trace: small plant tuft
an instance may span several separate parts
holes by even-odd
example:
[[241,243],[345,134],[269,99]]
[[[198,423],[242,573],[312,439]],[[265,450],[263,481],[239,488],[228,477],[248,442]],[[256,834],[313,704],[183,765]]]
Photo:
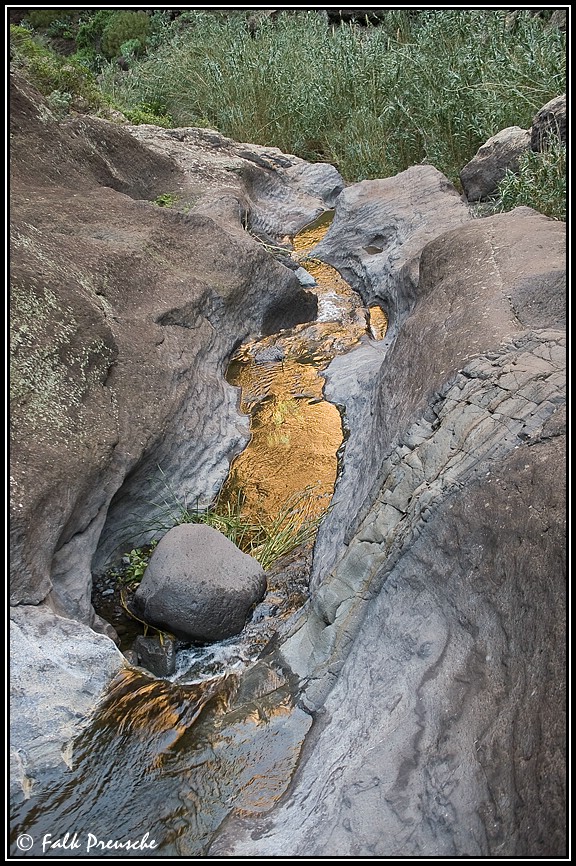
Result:
[[120,573],[119,579],[119,583],[133,589],[140,583],[148,565],[153,552],[157,545],[158,541],[154,541],[149,544],[142,547],[132,549],[129,553],[124,556],[122,562],[123,568]]
[[171,208],[179,201],[179,197],[177,195],[170,193],[166,193],[158,196],[153,202],[160,207]]

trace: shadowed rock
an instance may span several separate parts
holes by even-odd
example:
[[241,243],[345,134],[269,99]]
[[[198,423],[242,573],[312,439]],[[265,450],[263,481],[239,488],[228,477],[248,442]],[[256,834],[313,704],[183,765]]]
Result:
[[508,170],[514,172],[518,171],[520,157],[530,149],[530,130],[526,130],[513,126],[500,131],[485,142],[479,149],[475,156],[462,169],[460,173],[460,179],[468,201],[478,201],[486,198],[496,192],[498,185]]

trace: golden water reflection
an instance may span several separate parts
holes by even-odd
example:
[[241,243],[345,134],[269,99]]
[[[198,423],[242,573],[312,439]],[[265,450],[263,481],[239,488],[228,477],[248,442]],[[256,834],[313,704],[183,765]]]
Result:
[[320,374],[336,355],[346,353],[366,334],[381,340],[388,324],[380,307],[364,308],[359,297],[334,268],[309,256],[328,230],[332,217],[329,212],[295,237],[293,255],[316,280],[317,285],[313,290],[318,296],[318,320],[243,345],[233,357],[226,376],[230,383],[242,389],[241,410],[251,416],[251,442],[235,460],[222,494],[223,500],[233,500],[242,490],[245,513],[264,520],[273,519],[285,502],[308,488],[314,489],[307,511],[308,516],[320,515],[326,508],[332,495],[337,474],[337,453],[343,439],[341,419],[338,409],[322,398],[324,380]]

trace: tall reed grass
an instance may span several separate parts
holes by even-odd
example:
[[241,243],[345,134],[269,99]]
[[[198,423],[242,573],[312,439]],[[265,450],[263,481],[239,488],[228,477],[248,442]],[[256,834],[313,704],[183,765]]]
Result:
[[253,36],[247,30],[245,16],[192,11],[177,20],[173,36],[162,43],[153,55],[136,62],[127,74],[108,68],[101,85],[119,107],[134,110],[142,103],[162,105],[178,125],[210,126],[237,140],[272,145],[314,161],[322,160],[334,163],[347,180],[389,176],[423,160],[432,164],[456,182],[461,168],[488,137],[508,125],[530,126],[534,111],[565,89],[565,33],[526,13],[519,13],[511,27],[503,10],[464,10],[390,11],[380,27],[328,26],[317,12],[287,10],[274,21],[264,21]]

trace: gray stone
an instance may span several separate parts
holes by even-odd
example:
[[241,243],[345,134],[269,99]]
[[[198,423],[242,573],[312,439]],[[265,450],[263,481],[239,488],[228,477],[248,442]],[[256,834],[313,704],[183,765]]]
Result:
[[372,601],[354,639],[351,651],[314,727],[312,744],[286,799],[263,818],[232,819],[210,850],[210,856],[295,857],[517,856],[562,857],[565,851],[565,695],[563,690],[565,645],[562,611],[565,579],[563,568],[564,532],[561,465],[566,442],[559,438],[510,454],[472,484],[443,501],[399,562],[387,572],[380,592]]
[[[233,348],[250,333],[269,333],[315,317],[318,301],[246,231],[295,232],[332,204],[344,183],[333,166],[313,166],[277,150],[241,145],[208,130],[123,126],[80,114],[57,122],[39,93],[17,73],[11,74],[11,322],[13,346],[11,424],[11,604],[31,606],[46,602],[61,615],[115,633],[94,616],[90,598],[92,576],[134,546],[135,534],[150,526],[167,496],[166,477],[170,479],[170,497],[208,505],[228,473],[230,458],[249,441],[248,421],[238,411],[236,390],[225,382],[223,373]],[[88,715],[96,699],[77,702],[65,693],[60,711],[77,718],[77,707]],[[94,675],[87,647],[73,662],[79,682]],[[59,672],[46,665],[45,692],[52,699]],[[96,656],[103,638],[86,628],[81,632],[86,645],[93,639]],[[175,206],[159,208],[153,200],[169,192],[175,196]],[[27,749],[26,732],[18,727],[13,747]],[[38,743],[42,743],[41,718],[36,716]],[[154,537],[151,529],[138,543]]]
[[472,202],[484,199],[493,194],[508,170],[514,172],[518,170],[520,156],[530,149],[530,131],[514,126],[500,131],[486,141],[479,149],[475,156],[461,169],[460,178],[463,188],[468,200]]
[[[331,510],[316,539],[310,605],[293,619],[281,644],[282,655],[301,679],[303,704],[319,716],[289,795],[264,818],[232,819],[210,850],[210,856],[277,856],[288,850],[295,856],[562,856],[565,842],[564,667],[565,467],[564,366],[565,226],[524,207],[510,213],[472,222],[436,238],[421,251],[416,302],[386,351],[367,344],[329,365],[327,395],[345,407],[350,433]],[[347,249],[344,225],[340,226],[341,245]],[[353,212],[350,236],[357,238]]]
[[280,362],[285,358],[285,350],[280,346],[273,345],[257,351],[254,355],[254,359],[257,364],[264,364]]
[[36,781],[48,770],[70,766],[72,759],[72,741],[84,728],[111,680],[124,667],[124,658],[110,639],[94,632],[85,625],[57,615],[44,605],[20,605],[10,610],[11,746],[11,761],[14,771],[11,778],[12,792],[15,798],[33,793]]
[[143,619],[170,632],[183,640],[215,641],[240,633],[250,611],[262,598],[266,589],[266,577],[259,563],[249,555],[242,553],[228,538],[209,526],[184,524],[172,529],[163,537],[155,550],[134,598],[134,606]]
[[387,334],[381,348],[388,345],[415,301],[419,258],[425,244],[444,232],[462,225],[471,220],[469,209],[448,179],[432,166],[419,164],[391,178],[363,181],[346,188],[338,198],[333,222],[324,239],[310,254],[334,266],[361,296],[366,305],[380,304],[386,313],[389,321]]
[[306,288],[310,288],[317,285],[316,281],[312,275],[303,267],[299,267],[294,273],[297,278],[302,286]]
[[141,665],[154,674],[159,677],[167,677],[174,673],[176,665],[176,651],[175,642],[171,639],[167,637],[162,638],[138,636],[134,641],[132,645],[132,651],[137,657],[136,663]]
[[566,142],[566,95],[564,94],[552,99],[541,108],[534,117],[532,123],[530,147],[535,151],[541,151],[546,149],[548,139],[551,134],[556,135],[565,146]]

